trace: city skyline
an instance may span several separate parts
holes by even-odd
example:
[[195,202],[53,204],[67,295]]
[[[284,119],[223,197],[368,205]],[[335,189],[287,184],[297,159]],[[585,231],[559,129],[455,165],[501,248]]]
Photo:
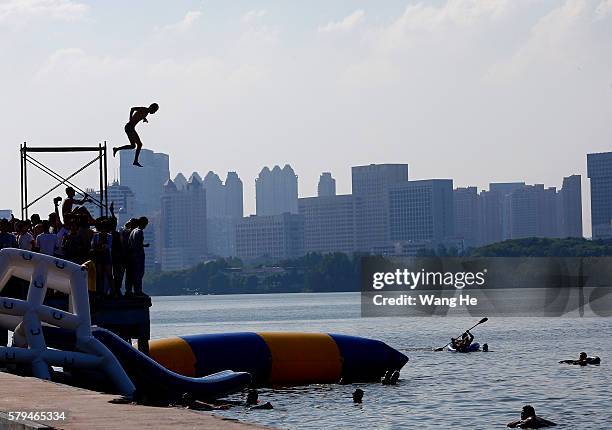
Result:
[[[143,152],[144,159],[149,160],[150,164],[143,170],[134,170],[127,166],[131,166],[131,153],[124,151],[119,158],[121,160],[125,159],[124,168],[119,167],[116,171],[127,172],[126,178],[132,178],[137,173],[144,178],[139,189],[141,193],[133,191],[135,195],[140,195],[136,205],[136,211],[147,212],[153,207],[159,204],[156,198],[144,204],[138,204],[142,199],[142,193],[143,189],[146,195],[151,195],[151,189],[147,187],[147,183],[153,177],[161,177],[175,180],[180,177],[187,183],[183,172],[172,172],[172,158],[169,154],[159,153],[145,148]],[[590,196],[591,188],[589,184],[589,178],[585,175],[580,175],[582,195],[582,211],[583,231],[584,237],[590,237],[591,227]],[[296,192],[299,199],[314,197],[318,196],[318,183],[323,174],[332,174],[335,186],[337,185],[336,174],[332,171],[323,171],[316,174],[318,178],[314,190],[310,190],[309,194],[304,194],[301,180],[304,176],[294,172],[290,162],[283,165],[288,167],[298,184]],[[252,181],[252,193],[248,192],[248,180],[244,186],[243,203],[243,210],[244,216],[256,215],[256,192],[257,176]],[[506,184],[527,184],[538,185],[538,183],[522,178],[515,178],[522,180],[514,182],[505,182],[490,180],[482,187],[471,184],[459,185],[454,178],[448,178],[453,180],[453,189],[471,188],[475,187],[479,193],[483,191],[489,191],[492,185],[497,187]],[[206,182],[206,178],[212,175],[218,177],[216,170],[208,170],[203,179],[197,169],[190,174],[190,179],[194,174],[200,182]],[[546,183],[541,185],[561,189],[565,178],[563,177],[554,184]],[[447,177],[439,177],[413,178],[411,174],[410,181],[423,180],[444,179]],[[397,163],[369,163],[360,167],[384,165],[397,165]],[[230,170],[226,173],[233,175],[242,182],[242,176],[234,170]],[[13,209],[3,206],[0,201],[0,209],[4,210],[8,209],[18,214],[18,208]],[[120,178],[113,178],[108,185],[121,182]],[[95,187],[85,186],[82,188],[93,192]],[[337,194],[353,194],[352,184],[346,193]],[[267,169],[271,171],[267,166],[263,166],[258,176]],[[37,207],[45,207],[47,203],[43,200]],[[411,173],[414,168],[412,164],[406,162],[405,166],[410,166]],[[361,166],[349,166],[347,170],[353,169]],[[162,168],[162,172],[154,171],[158,168]],[[168,174],[163,173],[164,168],[168,170]],[[61,186],[57,192],[62,195]],[[587,153],[584,157],[586,166]],[[203,168],[202,173],[207,170]],[[570,176],[576,173],[569,173]],[[43,184],[47,188],[48,184]],[[586,184],[582,181],[586,180]]]
[[[455,186],[484,188],[489,182],[521,180],[561,187],[560,178],[574,172],[586,178],[585,153],[607,151],[612,141],[609,119],[612,115],[612,24],[612,9],[605,0],[577,0],[526,2],[461,0],[368,2],[364,0],[291,4],[268,1],[227,3],[181,0],[175,2],[137,1],[127,3],[66,0],[5,2],[0,11],[0,41],[4,62],[0,77],[6,83],[0,114],[4,118],[2,148],[9,160],[0,178],[6,183],[19,176],[17,146],[24,141],[33,146],[95,145],[105,139],[111,147],[127,143],[123,129],[130,107],[158,102],[161,110],[139,129],[145,148],[172,155],[172,172],[200,170],[235,171],[244,179],[246,213],[254,213],[254,179],[262,166],[290,163],[300,177],[300,196],[314,196],[320,172],[331,171],[337,181],[337,194],[350,193],[350,166],[377,163],[409,162],[412,178],[453,178]],[[0,207],[19,208],[19,191],[11,187],[4,193]],[[110,178],[118,160],[109,159]],[[69,168],[72,159],[57,162]],[[583,203],[588,208],[589,195],[585,191]],[[589,236],[588,210],[584,229]]]
[[[488,189],[478,193],[477,187],[455,188],[452,179],[409,180],[409,164],[373,164],[351,167],[352,194],[335,195],[335,182],[329,171],[321,173],[316,197],[298,197],[298,177],[290,165],[262,168],[256,180],[257,214],[243,217],[243,185],[236,172],[228,172],[225,185],[217,173],[209,171],[204,178],[195,170],[187,180],[185,174],[179,172],[173,180],[162,180],[169,175],[168,155],[143,150],[143,158],[163,160],[158,166],[162,171],[152,172],[144,168],[130,173],[122,183],[110,187],[109,192],[125,200],[125,188],[146,189],[147,194],[161,201],[161,214],[152,203],[139,207],[150,219],[155,238],[147,253],[161,271],[179,270],[210,258],[236,256],[243,259],[273,258],[277,260],[297,257],[309,252],[363,252],[384,255],[411,255],[441,246],[462,252],[468,249],[506,240],[532,237],[549,238],[583,237],[581,175],[566,176],[560,189],[522,182],[490,182]],[[608,191],[610,154],[588,154],[589,173],[603,180],[593,184],[601,224],[612,214]],[[205,207],[194,205],[190,195],[202,201]],[[201,232],[202,236],[186,234],[190,229]],[[132,198],[138,207],[138,197]]]

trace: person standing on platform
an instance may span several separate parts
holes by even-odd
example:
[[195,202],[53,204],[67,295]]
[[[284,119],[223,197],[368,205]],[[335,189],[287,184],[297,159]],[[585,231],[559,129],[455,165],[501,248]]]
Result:
[[34,237],[29,230],[29,226],[30,221],[29,220],[25,221],[17,222],[18,243],[19,249],[30,251],[32,251],[35,245]]
[[[149,244],[144,242],[144,230],[148,224],[148,218],[143,216],[137,220],[135,227],[130,234],[128,244],[130,255],[128,265],[130,266],[131,278],[131,282],[133,286],[135,296],[143,296],[142,285],[142,281],[145,270],[145,248],[149,246]],[[125,295],[129,295],[127,291]]]
[[126,277],[126,292],[127,290],[128,280],[126,276],[127,257],[127,249],[130,231],[130,224],[131,220],[127,222],[125,226],[119,230],[117,230],[117,218],[111,218],[112,252],[113,276],[113,293],[114,297],[121,297],[121,290],[124,278]]
[[[87,194],[84,195],[83,199],[75,199],[76,193],[73,187],[67,187],[65,191],[67,196],[62,205],[62,216],[65,222],[66,215],[72,212],[74,205],[81,205],[86,202],[90,202],[91,200]],[[54,203],[57,201],[59,203],[55,198]]]
[[15,235],[11,233],[10,224],[7,219],[3,218],[4,219],[0,219],[0,249],[7,248],[18,248],[17,240]]

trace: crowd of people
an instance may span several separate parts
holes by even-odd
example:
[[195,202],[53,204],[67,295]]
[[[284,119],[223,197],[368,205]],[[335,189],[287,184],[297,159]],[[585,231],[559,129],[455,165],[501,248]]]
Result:
[[143,296],[142,283],[145,264],[145,248],[149,246],[144,240],[144,230],[148,224],[148,219],[144,217],[130,219],[123,227],[119,227],[111,204],[111,216],[94,219],[83,204],[91,200],[86,194],[82,199],[77,199],[75,189],[68,187],[60,209],[59,205],[63,198],[58,197],[53,200],[55,210],[42,220],[39,214],[34,214],[28,219],[20,220],[13,217],[9,220],[4,218],[0,220],[0,248],[16,248],[55,256],[81,265],[89,261],[95,265],[96,277],[95,294],[118,297],[122,295],[122,288],[125,284],[125,296]]

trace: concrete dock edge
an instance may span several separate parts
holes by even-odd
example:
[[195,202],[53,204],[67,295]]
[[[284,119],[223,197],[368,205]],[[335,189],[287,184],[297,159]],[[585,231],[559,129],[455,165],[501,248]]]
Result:
[[[0,429],[18,430],[25,429],[46,429],[50,428],[72,430],[80,429],[103,430],[144,428],[167,429],[244,430],[263,429],[266,427],[226,419],[206,413],[177,407],[152,407],[120,402],[112,402],[120,397],[29,377],[23,377],[7,373],[0,372]],[[49,421],[41,420],[37,422],[19,421],[11,421],[7,415],[12,411],[64,412],[66,420]]]

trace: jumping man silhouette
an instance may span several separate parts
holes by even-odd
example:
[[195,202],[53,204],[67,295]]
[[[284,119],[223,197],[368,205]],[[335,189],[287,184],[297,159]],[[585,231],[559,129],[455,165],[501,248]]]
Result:
[[141,121],[148,123],[147,116],[150,114],[154,114],[159,108],[158,103],[153,103],[148,107],[132,107],[130,111],[130,118],[124,129],[131,144],[118,147],[113,147],[113,156],[115,156],[118,151],[126,149],[132,149],[136,148],[133,165],[140,167],[143,166],[138,162],[142,146],[142,143],[138,134],[135,129],[135,126]]

